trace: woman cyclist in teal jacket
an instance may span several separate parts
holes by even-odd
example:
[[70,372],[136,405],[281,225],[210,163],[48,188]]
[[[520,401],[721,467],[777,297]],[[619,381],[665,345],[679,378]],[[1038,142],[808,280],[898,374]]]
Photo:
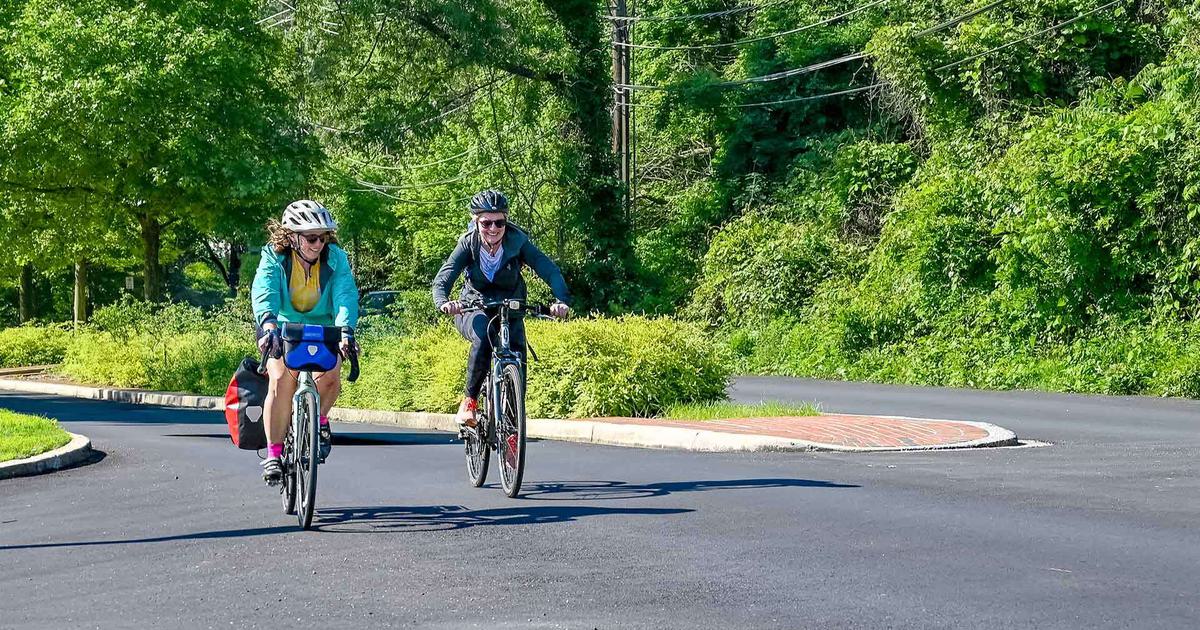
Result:
[[[251,296],[260,351],[268,354],[267,367],[270,383],[263,416],[268,443],[268,456],[262,463],[264,481],[273,485],[282,480],[281,453],[291,414],[291,403],[297,384],[296,373],[287,369],[281,358],[282,343],[279,336],[279,325],[289,322],[342,327],[341,356],[357,350],[353,335],[358,316],[358,292],[346,252],[338,246],[335,233],[337,225],[328,209],[313,201],[303,200],[289,204],[280,221],[268,222],[269,241],[264,247],[252,286]],[[330,372],[314,375],[321,400],[320,435],[321,459],[325,458],[331,449],[331,433],[327,415],[340,394],[341,359]]]

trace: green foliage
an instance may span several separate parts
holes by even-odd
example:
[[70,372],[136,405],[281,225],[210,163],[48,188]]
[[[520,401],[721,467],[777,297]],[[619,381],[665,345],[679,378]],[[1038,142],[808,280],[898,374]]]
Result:
[[56,421],[44,417],[17,413],[7,410],[0,410],[0,462],[31,457],[60,447],[68,443],[71,438],[69,434],[58,426]]
[[339,404],[343,406],[380,409],[440,412],[449,412],[457,409],[465,384],[465,371],[467,343],[452,327],[443,322],[411,336],[376,337],[372,342],[363,342],[362,373],[357,383],[345,383]]
[[699,328],[670,319],[627,316],[611,319],[578,320],[564,324],[533,323],[529,327],[529,339],[540,359],[531,365],[529,376],[528,412],[536,417],[652,416],[676,404],[723,399],[731,370],[728,357],[712,338]]
[[[730,371],[727,357],[714,341],[698,329],[669,319],[624,318],[579,320],[563,324],[528,323],[529,340],[539,358],[530,365],[526,409],[532,417],[650,416],[678,403],[722,399]],[[411,337],[379,339],[364,348],[362,378],[355,384],[346,384],[340,405],[372,408],[442,412],[454,411],[463,393],[468,344],[450,327],[444,323]]]
[[767,402],[756,404],[739,404],[724,402],[717,403],[687,404],[671,406],[662,417],[670,419],[696,421],[746,418],[819,416],[820,412],[816,403],[789,404],[774,402]]
[[14,20],[5,47],[14,89],[0,108],[0,150],[6,158],[0,165],[0,188],[22,193],[38,217],[51,207],[57,216],[38,232],[66,231],[55,240],[63,246],[57,255],[86,256],[91,252],[77,248],[82,242],[103,253],[96,237],[107,232],[140,232],[147,298],[162,298],[161,254],[164,232],[179,221],[203,229],[248,222],[248,208],[275,204],[302,184],[319,150],[299,132],[287,95],[272,74],[282,57],[277,42],[255,26],[258,3],[247,0],[212,2],[134,2],[126,0],[30,0]]
[[807,301],[814,287],[845,265],[844,249],[834,234],[810,224],[773,220],[750,212],[730,224],[715,237],[704,259],[703,278],[693,297],[691,311],[697,316],[712,323],[737,325],[768,319],[797,309]]
[[0,330],[0,368],[56,364],[62,361],[71,335],[69,329],[60,325],[49,325],[45,326],[28,325]]
[[826,348],[821,332],[807,326],[781,321],[760,333],[779,341],[755,346],[744,361],[760,373],[907,384],[992,389],[1031,389],[1120,395],[1143,394],[1200,398],[1200,327],[1197,323],[1108,321],[1069,343],[1016,339],[1003,331],[947,326],[928,334],[850,354],[819,356]]
[[252,327],[248,319],[249,306],[232,301],[220,310],[207,312],[184,304],[174,304],[161,308],[149,308],[144,302],[129,301],[98,310],[91,325],[75,334],[68,345],[61,370],[63,374],[81,382],[123,387],[136,387],[211,395],[221,395],[242,357],[255,354]]

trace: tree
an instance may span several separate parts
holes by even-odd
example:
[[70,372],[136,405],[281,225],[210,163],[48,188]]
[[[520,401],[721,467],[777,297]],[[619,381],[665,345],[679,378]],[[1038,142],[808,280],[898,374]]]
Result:
[[[634,264],[627,219],[621,205],[622,190],[615,176],[610,134],[612,97],[604,3],[593,0],[545,0],[457,2],[420,0],[342,2],[340,12],[321,13],[314,3],[293,3],[295,15],[285,15],[289,46],[297,50],[292,88],[307,95],[303,112],[322,132],[330,152],[376,163],[383,156],[408,156],[417,162],[440,161],[438,156],[422,159],[422,147],[448,145],[477,161],[454,176],[428,176],[434,182],[454,182],[456,186],[422,185],[425,175],[404,171],[401,164],[388,165],[416,181],[404,182],[405,194],[394,194],[397,212],[418,225],[436,224],[442,233],[461,229],[463,201],[476,181],[518,192],[518,207],[531,209],[540,193],[550,210],[537,209],[539,236],[550,236],[584,307],[607,309],[630,302]],[[514,165],[513,150],[533,142],[552,148],[529,169]],[[553,167],[552,182],[528,172]],[[460,173],[484,173],[469,179]]]
[[9,99],[10,112],[0,138],[0,149],[9,157],[0,168],[0,188],[49,195],[85,193],[113,216],[136,223],[140,240],[146,300],[162,299],[163,280],[160,253],[165,231],[183,222],[205,226],[228,214],[244,215],[279,205],[289,192],[300,189],[320,155],[315,143],[303,136],[289,106],[289,96],[273,79],[280,52],[277,41],[256,26],[256,3],[249,0],[192,1],[72,0],[31,0],[14,22],[8,52],[16,89]]

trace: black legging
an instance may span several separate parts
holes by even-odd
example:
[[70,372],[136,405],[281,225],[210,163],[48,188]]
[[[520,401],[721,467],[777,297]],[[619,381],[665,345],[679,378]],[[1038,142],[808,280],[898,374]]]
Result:
[[[460,334],[471,343],[467,365],[465,395],[470,398],[477,398],[488,372],[492,349],[492,339],[498,341],[500,324],[496,323],[491,326],[491,335],[487,334],[487,327],[491,315],[481,312],[473,312],[454,316],[455,325]],[[526,338],[523,318],[510,317],[510,348],[521,353],[523,358],[526,356]]]

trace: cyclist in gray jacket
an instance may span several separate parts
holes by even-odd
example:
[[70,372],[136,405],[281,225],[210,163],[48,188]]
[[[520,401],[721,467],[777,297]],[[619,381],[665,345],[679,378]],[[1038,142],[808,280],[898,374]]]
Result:
[[[440,269],[432,284],[433,302],[442,313],[454,315],[456,328],[471,344],[468,360],[465,394],[458,411],[457,420],[462,426],[473,427],[478,396],[487,373],[492,349],[488,328],[489,314],[477,311],[462,314],[464,303],[509,299],[525,300],[528,293],[521,272],[526,264],[549,285],[557,301],[550,308],[552,316],[563,318],[569,313],[570,295],[559,267],[537,247],[523,230],[508,222],[508,200],[500,191],[488,190],[474,195],[469,206],[473,218],[471,228],[459,238],[457,245]],[[510,336],[512,348],[523,353],[527,350],[523,319],[515,318],[511,322]],[[458,300],[449,300],[449,293],[458,277],[465,272],[465,282]]]

